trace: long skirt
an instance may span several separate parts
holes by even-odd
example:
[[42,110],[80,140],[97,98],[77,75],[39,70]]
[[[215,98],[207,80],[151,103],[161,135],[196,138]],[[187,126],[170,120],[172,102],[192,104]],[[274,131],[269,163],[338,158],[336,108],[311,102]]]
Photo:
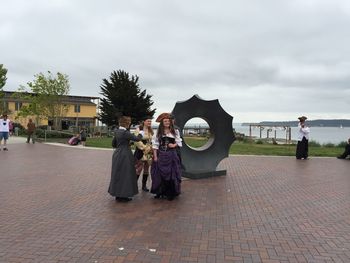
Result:
[[308,141],[304,136],[303,139],[300,141],[298,141],[296,152],[296,159],[307,159],[308,157]]
[[158,161],[152,163],[151,170],[152,184],[151,193],[170,198],[172,198],[179,195],[181,191],[181,174],[180,161],[176,150],[169,150],[165,151],[158,151]]

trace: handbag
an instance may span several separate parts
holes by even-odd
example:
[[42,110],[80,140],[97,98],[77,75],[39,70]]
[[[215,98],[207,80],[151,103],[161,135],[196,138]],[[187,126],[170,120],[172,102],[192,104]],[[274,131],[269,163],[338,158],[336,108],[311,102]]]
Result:
[[143,151],[138,148],[136,148],[134,152],[134,155],[135,159],[140,160],[143,156]]

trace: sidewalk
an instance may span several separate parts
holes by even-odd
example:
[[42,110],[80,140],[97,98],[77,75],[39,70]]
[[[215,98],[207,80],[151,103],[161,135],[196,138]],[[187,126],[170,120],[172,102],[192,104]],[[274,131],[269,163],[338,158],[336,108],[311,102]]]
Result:
[[60,147],[38,143],[34,144],[13,143],[8,152],[0,152],[0,263],[31,262],[137,263],[144,262],[155,263],[228,262],[350,262],[350,162],[333,158],[315,158],[305,161],[298,161],[291,157],[232,156],[220,163],[220,168],[227,169],[227,176],[198,180],[183,180],[181,197],[173,201],[155,200],[150,193],[141,192],[129,203],[117,203],[107,192],[110,176],[112,151],[83,150],[72,147]]
[[27,139],[26,137],[14,136],[10,136],[7,142],[8,145],[13,144],[21,143],[25,143]]

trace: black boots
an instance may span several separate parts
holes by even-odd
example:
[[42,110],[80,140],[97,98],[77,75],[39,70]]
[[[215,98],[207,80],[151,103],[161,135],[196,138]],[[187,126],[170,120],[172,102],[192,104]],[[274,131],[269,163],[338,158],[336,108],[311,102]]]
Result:
[[[142,190],[146,192],[149,192],[149,190],[146,185],[147,184],[148,174],[145,174],[144,172],[142,179]],[[140,175],[137,175],[137,179],[139,179]]]
[[146,185],[147,184],[148,174],[143,174],[142,183],[142,190],[146,192],[149,192],[149,190]]

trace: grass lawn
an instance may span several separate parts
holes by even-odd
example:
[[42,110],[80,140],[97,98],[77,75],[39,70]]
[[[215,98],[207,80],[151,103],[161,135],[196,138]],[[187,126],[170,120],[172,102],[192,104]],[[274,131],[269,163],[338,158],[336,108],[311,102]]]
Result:
[[[281,144],[277,145],[269,144],[262,144],[250,143],[236,142],[230,146],[230,154],[245,155],[261,155],[284,156],[295,156],[296,145],[287,145]],[[336,147],[314,146],[309,146],[309,155],[314,156],[335,157],[339,155],[344,151],[344,147]],[[85,146],[108,148],[112,148],[111,143],[113,138],[109,137],[102,138],[88,138]],[[195,137],[189,137],[185,139],[186,143],[192,147],[200,147],[206,143],[206,139]]]

